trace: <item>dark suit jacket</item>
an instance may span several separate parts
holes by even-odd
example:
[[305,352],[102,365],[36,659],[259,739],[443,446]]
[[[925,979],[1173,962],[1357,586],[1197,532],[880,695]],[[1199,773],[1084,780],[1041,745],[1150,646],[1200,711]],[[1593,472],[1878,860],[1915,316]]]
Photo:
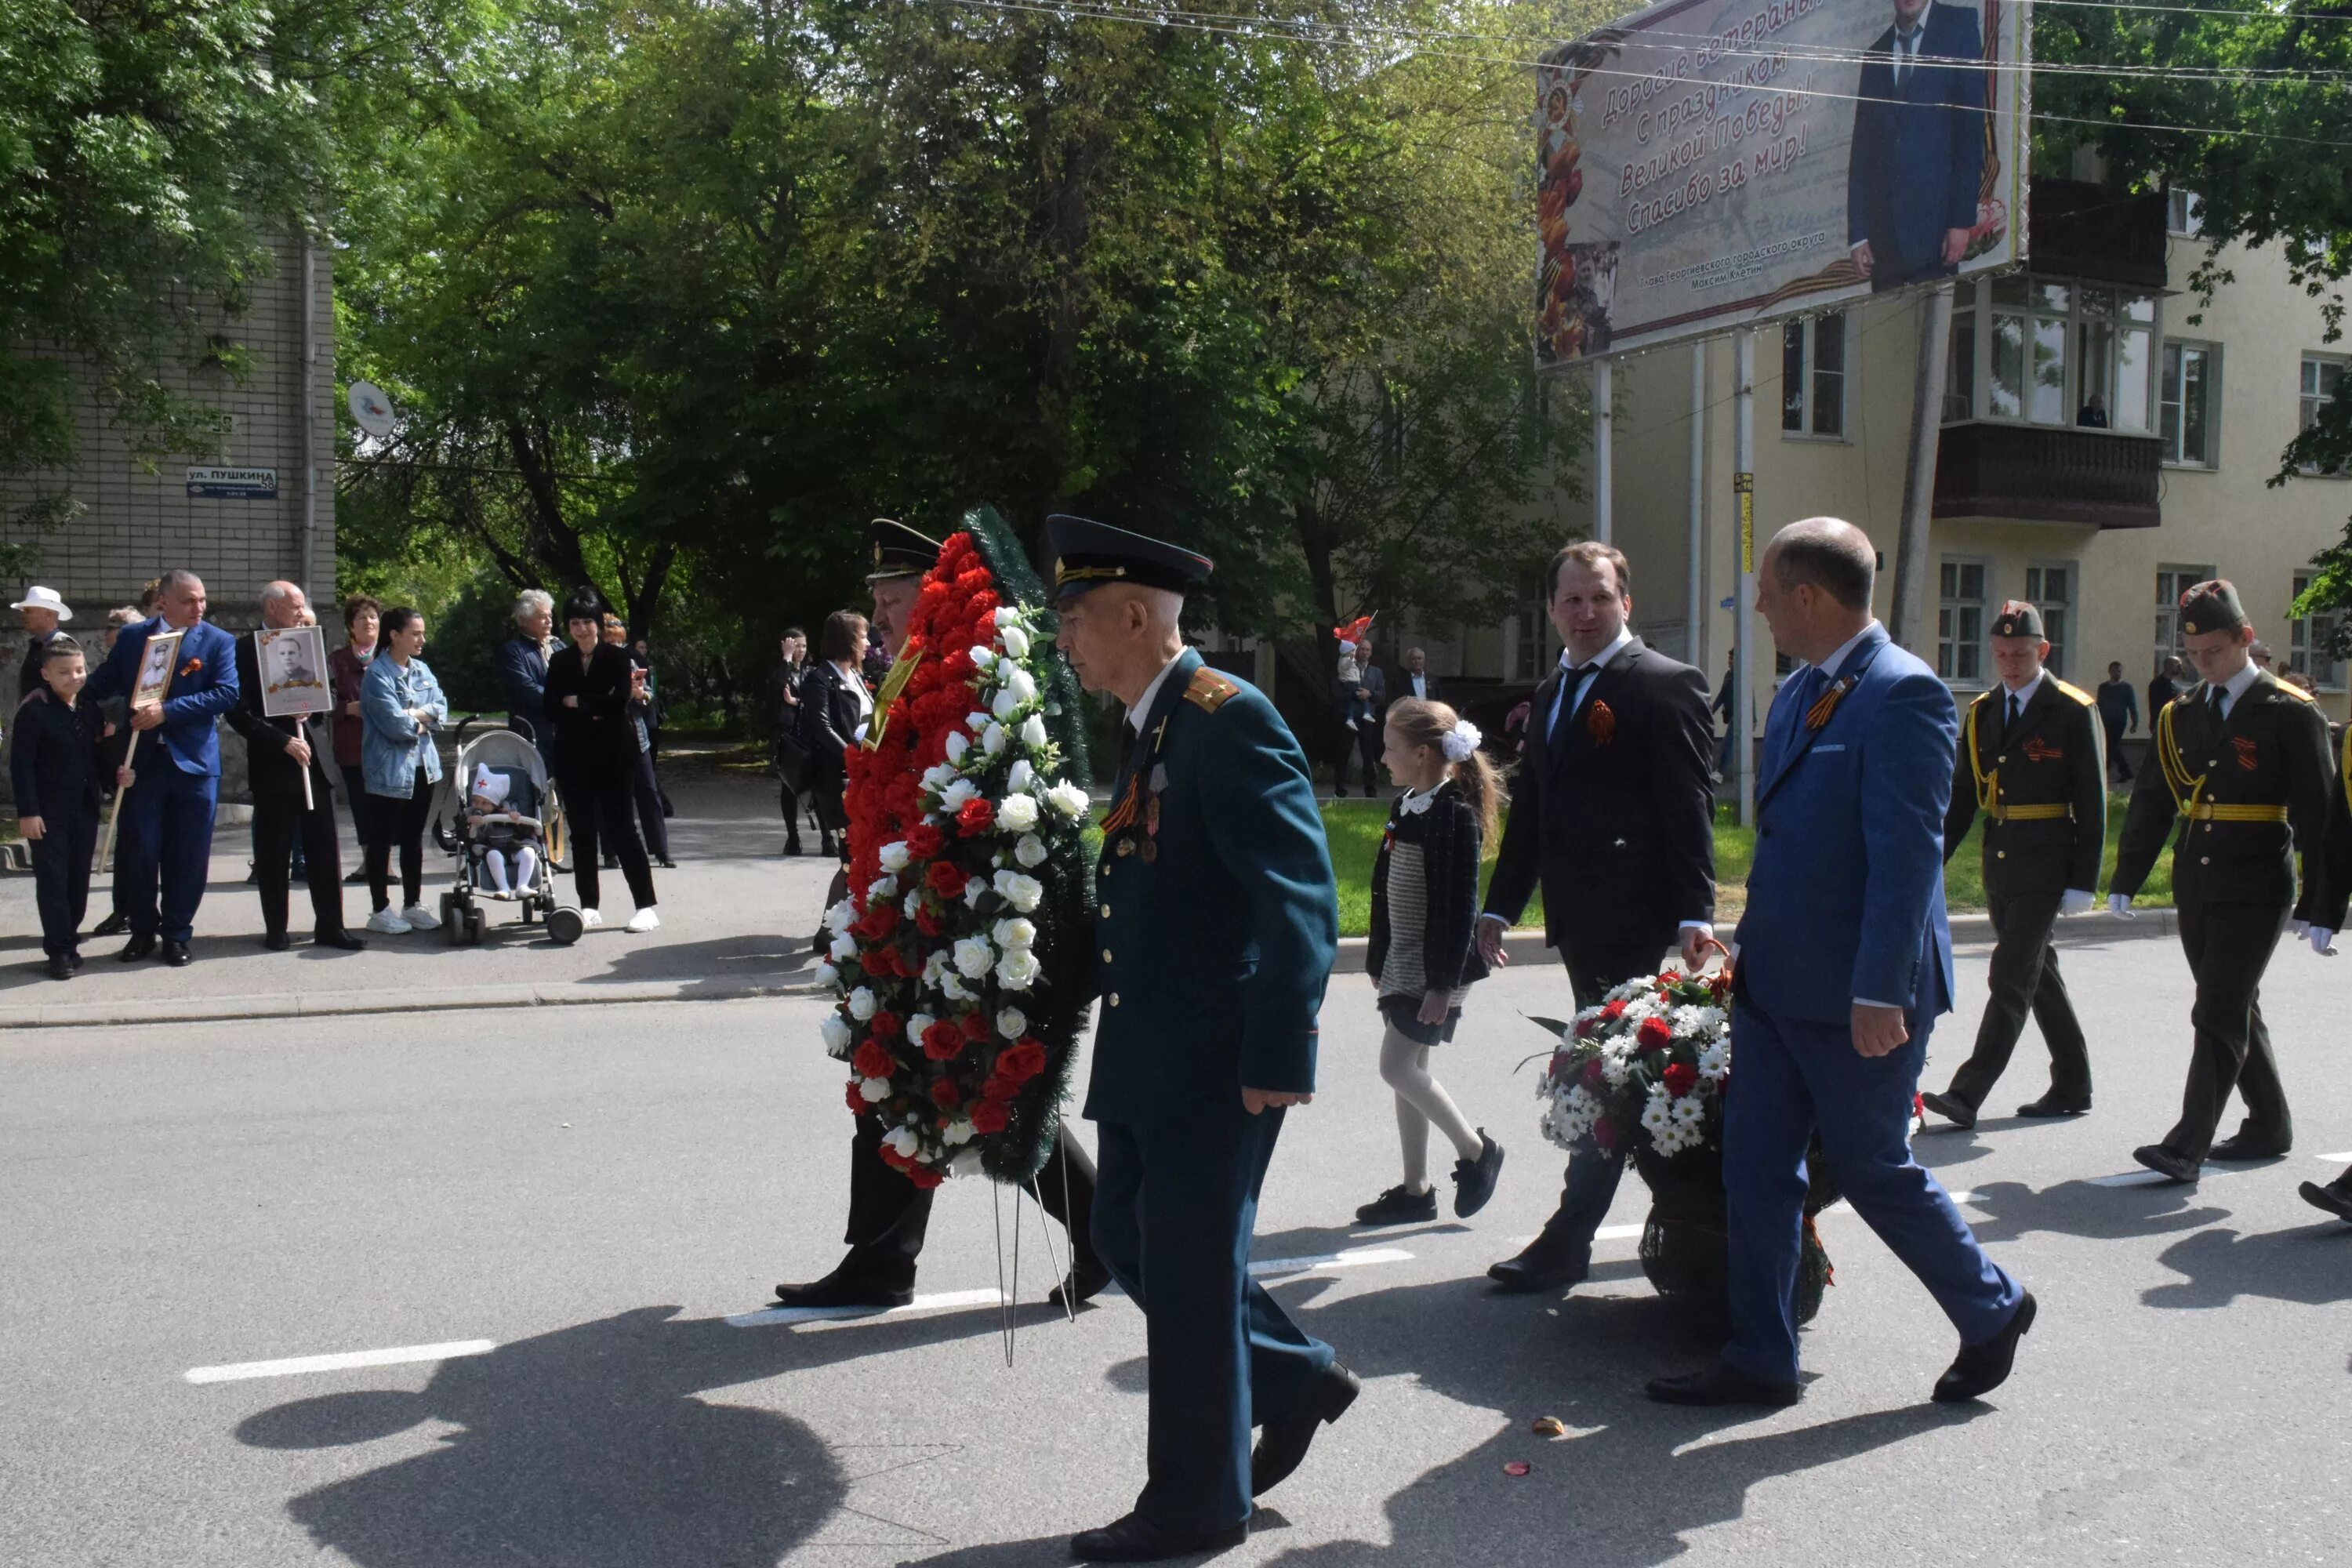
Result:
[[[544,692],[546,711],[555,730],[555,764],[560,773],[574,779],[605,777],[609,769],[635,770],[639,743],[631,711],[631,658],[626,649],[600,642],[585,661],[574,644],[559,648],[549,661]],[[580,700],[574,707],[563,704],[567,695]]]
[[[236,705],[240,691],[236,672],[236,642],[226,631],[204,620],[188,628],[177,650],[178,666],[163,706],[163,722],[149,733],[139,752],[145,757],[160,740],[173,762],[184,771],[203,777],[219,777],[217,721]],[[110,699],[128,699],[136,681],[149,637],[166,628],[161,616],[124,627],[106,661],[94,672],[85,689],[83,700],[102,702]]]
[[106,748],[101,739],[105,720],[98,705],[84,693],[73,709],[68,709],[44,687],[25,700],[13,721],[12,782],[17,816],[44,816],[47,826],[62,827],[68,816],[79,810],[93,822],[99,813],[100,775]]
[[1998,897],[2096,890],[2105,847],[2106,764],[2102,730],[2092,696],[2045,673],[2011,730],[2003,724],[2007,690],[1998,684],[1975,699],[1963,719],[1951,797],[1945,819],[1944,857],[1948,863],[1979,813],[1979,789],[1996,790],[2000,808],[2063,806],[2068,814],[2056,818],[1989,819],[1981,839],[1982,872],[1987,893]]
[[1985,163],[1986,102],[1982,37],[1978,11],[1935,0],[1927,16],[1919,53],[1897,88],[1890,58],[1897,37],[1892,26],[1874,44],[1860,76],[1849,170],[1848,216],[1849,246],[1867,240],[1874,250],[1873,287],[1889,289],[1911,279],[1947,273],[1940,256],[1946,230],[1974,227]]
[[1334,678],[1333,689],[1335,713],[1344,720],[1350,705],[1357,700],[1355,693],[1359,686],[1370,692],[1370,703],[1375,722],[1382,719],[1390,698],[1383,670],[1376,665],[1364,670],[1355,684],[1349,684]]
[[326,808],[331,800],[330,775],[326,763],[332,748],[331,733],[322,715],[305,719],[265,717],[262,707],[264,682],[258,678],[255,637],[245,635],[235,641],[240,699],[226,721],[247,742],[250,784],[257,800],[301,805],[301,771],[289,756],[289,743],[299,732],[310,747],[311,799],[314,808]]
[[1547,725],[1564,675],[1558,669],[1537,689],[1529,715],[1525,750],[1513,779],[1510,808],[1484,911],[1515,921],[1538,883],[1544,893],[1547,942],[1568,953],[1620,951],[1636,944],[1663,953],[1684,921],[1712,921],[1714,911],[1712,732],[1706,684],[1700,672],[1646,647],[1637,637],[1601,669],[1580,708],[1560,716],[1559,742],[1547,742]]
[[502,643],[493,653],[493,673],[509,714],[525,719],[542,749],[549,745],[545,696],[548,670],[547,660],[537,642],[518,635]]
[[[1402,700],[1413,696],[1411,672],[1399,665],[1382,688],[1375,688],[1376,698],[1384,700]],[[1444,701],[1439,679],[1433,673],[1424,670],[1425,700]]]

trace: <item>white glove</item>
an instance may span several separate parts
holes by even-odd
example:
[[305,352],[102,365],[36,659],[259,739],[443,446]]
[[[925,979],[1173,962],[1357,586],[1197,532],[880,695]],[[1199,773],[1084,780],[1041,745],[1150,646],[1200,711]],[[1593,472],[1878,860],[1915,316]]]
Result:
[[2324,956],[2334,956],[2336,951],[2332,944],[2336,932],[2315,926],[2308,928],[2306,939],[2315,953]]
[[2108,900],[2108,911],[2111,915],[2127,920],[2137,918],[2132,910],[2130,896],[2119,893],[2110,893]]
[[2091,910],[2095,901],[2095,894],[2087,889],[2068,889],[2063,892],[2059,913],[2063,916],[2079,915]]

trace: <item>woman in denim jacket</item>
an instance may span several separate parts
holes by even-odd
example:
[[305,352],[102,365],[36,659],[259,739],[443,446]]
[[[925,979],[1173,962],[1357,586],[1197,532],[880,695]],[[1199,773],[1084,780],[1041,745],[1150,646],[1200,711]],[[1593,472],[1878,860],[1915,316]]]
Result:
[[[383,614],[377,656],[370,664],[362,684],[362,770],[373,826],[368,836],[365,862],[374,911],[368,923],[369,930],[394,935],[437,926],[440,921],[422,904],[423,834],[442,769],[432,731],[447,720],[448,707],[438,682],[420,656],[426,633],[423,616],[412,607],[397,607]],[[397,916],[391,911],[388,891],[390,857],[395,844],[399,848],[405,904]]]

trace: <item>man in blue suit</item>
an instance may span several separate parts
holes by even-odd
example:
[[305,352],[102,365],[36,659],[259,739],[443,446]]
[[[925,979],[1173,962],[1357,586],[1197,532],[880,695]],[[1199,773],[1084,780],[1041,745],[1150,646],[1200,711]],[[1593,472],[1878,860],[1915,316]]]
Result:
[[1127,709],[1124,757],[1104,826],[1096,929],[1100,1012],[1085,1115],[1099,1126],[1099,1173],[1091,1224],[1096,1252],[1146,1314],[1150,1400],[1147,1483],[1129,1515],[1074,1538],[1073,1552],[1088,1562],[1150,1562],[1235,1545],[1244,1538],[1253,1500],[1297,1468],[1320,1424],[1339,1418],[1359,1384],[1246,1271],[1259,1191],[1287,1108],[1309,1102],[1315,1085],[1318,1015],[1337,945],[1337,888],[1304,754],[1269,700],[1203,664],[1178,632],[1182,591],[1207,576],[1212,563],[1193,552],[1080,518],[1048,521],[1063,647],[1087,689],[1112,692]]
[[1894,24],[1874,43],[1860,74],[1849,170],[1848,222],[1852,258],[1877,292],[1925,279],[1951,276],[1964,257],[1977,216],[1986,156],[1987,120],[1983,44],[1978,12],[1942,0],[1894,0]]
[[1795,1300],[1808,1145],[1816,1131],[1840,1191],[1933,1295],[1959,1332],[1960,1353],[1933,1389],[1938,1402],[1974,1399],[2002,1383],[2035,1312],[2035,1300],[1987,1258],[1945,1191],[1912,1157],[1906,1134],[1932,1022],[1949,1008],[1954,987],[1942,882],[1942,834],[1957,755],[1958,721],[1950,694],[1930,668],[1892,642],[1870,612],[1874,557],[1869,539],[1853,525],[1826,517],[1793,523],[1775,536],[1758,567],[1756,601],[1780,650],[1806,662],[1781,688],[1769,711],[1757,798],[1757,844],[1746,909],[1734,942],[1733,1089],[1726,1095],[1723,1173],[1727,1191],[1732,1338],[1712,1368],[1649,1384],[1651,1397],[1675,1405],[1792,1404],[1801,1396]]
[[207,879],[220,769],[216,723],[239,700],[235,642],[228,633],[205,622],[206,588],[193,572],[174,569],[159,584],[161,614],[123,629],[105,664],[89,681],[86,694],[97,700],[131,698],[151,636],[174,630],[184,633],[164,702],[130,709],[129,726],[143,733],[131,766],[133,780],[122,801],[116,864],[117,906],[127,914],[132,935],[119,958],[137,962],[160,950],[167,964],[187,964],[193,921]]

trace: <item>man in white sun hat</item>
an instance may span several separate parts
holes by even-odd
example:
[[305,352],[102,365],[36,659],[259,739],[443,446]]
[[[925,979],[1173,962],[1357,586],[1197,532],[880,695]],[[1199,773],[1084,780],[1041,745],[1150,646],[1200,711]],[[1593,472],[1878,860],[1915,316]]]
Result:
[[43,652],[47,643],[57,636],[62,624],[72,620],[72,612],[55,590],[34,584],[11,607],[21,614],[28,636],[26,655],[20,669],[19,698],[26,696],[42,683],[40,672]]

